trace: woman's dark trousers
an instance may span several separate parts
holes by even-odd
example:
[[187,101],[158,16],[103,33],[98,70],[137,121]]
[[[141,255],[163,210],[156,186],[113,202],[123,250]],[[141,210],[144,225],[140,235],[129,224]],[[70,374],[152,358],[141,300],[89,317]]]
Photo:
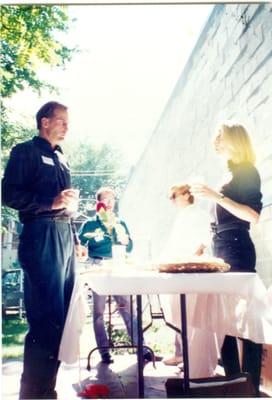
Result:
[[[213,251],[215,256],[224,259],[224,261],[230,264],[232,272],[256,272],[255,270],[256,258],[255,249],[247,230],[229,230],[214,235],[213,240]],[[237,341],[235,337],[230,336],[226,336],[221,351],[221,356],[223,365],[227,376],[239,373],[242,371],[251,373],[250,374],[258,395],[259,390],[261,370],[262,348],[262,344],[258,344],[246,339],[242,339],[243,343],[243,350],[242,367],[240,367],[238,352]]]

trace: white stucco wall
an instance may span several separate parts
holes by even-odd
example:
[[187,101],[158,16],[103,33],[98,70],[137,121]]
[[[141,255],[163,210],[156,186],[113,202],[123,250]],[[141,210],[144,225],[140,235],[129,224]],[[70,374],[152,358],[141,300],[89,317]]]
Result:
[[183,71],[147,146],[129,181],[127,188],[120,203],[120,212],[128,224],[133,235],[137,238],[150,236],[152,256],[158,254],[173,223],[176,213],[167,197],[168,188],[175,182],[185,181],[194,176],[204,176],[207,184],[216,187],[222,178],[223,166],[215,156],[211,144],[217,122],[226,118],[234,118],[244,124],[250,132],[257,151],[258,161],[257,166],[261,174],[263,197],[265,207],[262,221],[253,233],[256,243],[258,258],[258,271],[267,284],[272,284],[272,257],[270,249],[272,248],[272,136],[271,132],[272,118],[272,4],[220,4],[216,5]]

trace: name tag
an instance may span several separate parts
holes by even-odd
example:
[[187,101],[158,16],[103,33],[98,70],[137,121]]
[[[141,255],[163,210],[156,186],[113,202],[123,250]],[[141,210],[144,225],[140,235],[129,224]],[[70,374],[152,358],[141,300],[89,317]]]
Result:
[[48,165],[54,166],[55,165],[53,159],[50,158],[42,155],[41,157],[43,162],[44,163]]
[[69,166],[64,155],[60,152],[57,150],[56,149],[55,153],[57,156],[61,164],[65,166],[66,168],[66,169],[70,170]]

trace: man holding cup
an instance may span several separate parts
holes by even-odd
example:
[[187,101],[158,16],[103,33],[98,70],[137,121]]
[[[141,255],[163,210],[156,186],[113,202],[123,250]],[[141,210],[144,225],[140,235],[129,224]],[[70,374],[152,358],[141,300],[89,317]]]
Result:
[[60,146],[66,136],[68,128],[68,116],[67,107],[54,101],[44,104],[36,114],[37,128],[40,133],[31,140],[17,145],[13,148],[7,165],[2,183],[3,204],[19,211],[19,219],[23,225],[18,252],[19,261],[24,271],[24,298],[29,330],[25,338],[24,363],[20,392],[20,399],[47,399],[58,398],[55,389],[57,373],[59,365],[58,356],[58,351],[66,316],[74,283],[75,249],[80,257],[84,251],[79,244],[72,220],[73,213],[77,210],[79,195],[78,191],[71,188],[70,170]]

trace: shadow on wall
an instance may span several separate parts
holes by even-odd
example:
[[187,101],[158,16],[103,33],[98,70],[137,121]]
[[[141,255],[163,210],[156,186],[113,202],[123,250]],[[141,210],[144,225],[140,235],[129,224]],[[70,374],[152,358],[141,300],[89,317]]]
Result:
[[271,266],[272,254],[272,204],[271,204],[264,207],[262,211],[261,216],[259,223],[251,228],[251,233],[256,249],[257,260],[256,267],[258,273],[262,279],[267,288],[272,284],[272,270]]

